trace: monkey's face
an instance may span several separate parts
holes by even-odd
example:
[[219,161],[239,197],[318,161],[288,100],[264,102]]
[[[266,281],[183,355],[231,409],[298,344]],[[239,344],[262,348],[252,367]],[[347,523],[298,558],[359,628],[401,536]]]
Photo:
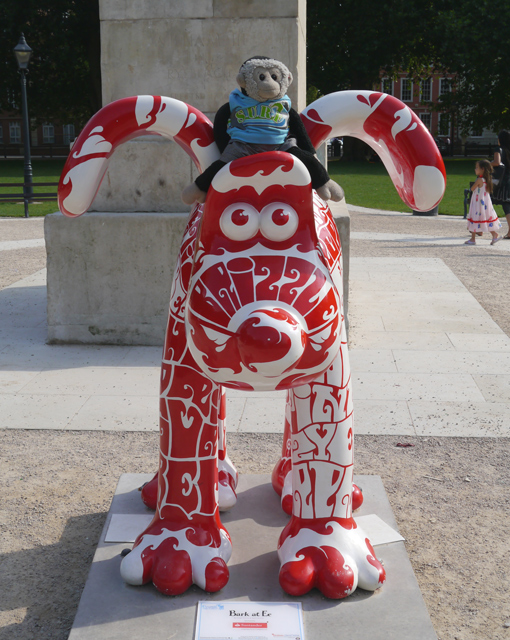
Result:
[[261,64],[256,65],[258,61],[250,60],[242,66],[237,77],[237,81],[240,87],[246,91],[247,95],[256,100],[262,102],[269,100],[280,99],[285,95],[292,81],[292,75],[285,65],[277,61],[260,60]]
[[279,68],[273,67],[268,68],[256,67],[253,72],[253,76],[256,83],[258,96],[264,101],[278,97],[282,89],[282,74]]

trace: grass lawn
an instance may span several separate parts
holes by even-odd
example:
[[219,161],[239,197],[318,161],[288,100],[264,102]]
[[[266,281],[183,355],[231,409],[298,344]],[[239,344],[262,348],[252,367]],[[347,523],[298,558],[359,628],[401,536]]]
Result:
[[[33,183],[45,182],[58,182],[65,162],[65,158],[57,159],[32,159]],[[24,183],[24,159],[0,159],[0,183]],[[56,200],[38,202],[36,196],[33,203],[29,205],[29,217],[36,217],[59,211]],[[24,211],[23,198],[19,202],[11,203],[0,202],[0,217],[24,217]],[[40,187],[34,186],[34,193],[56,193],[58,187]],[[18,188],[12,187],[0,187],[0,193],[22,193],[22,187]]]
[[[331,177],[339,182],[345,190],[347,203],[370,208],[399,211],[411,211],[400,199],[382,163],[344,163],[340,161],[329,161],[329,170]],[[469,187],[469,183],[475,179],[474,168],[476,159],[472,158],[465,159],[446,159],[445,164],[447,175],[446,193],[439,206],[439,214],[463,216],[463,207],[464,189]],[[33,175],[34,182],[58,182],[66,159],[36,159],[32,161]],[[0,182],[23,182],[23,170],[24,164],[22,159],[8,160],[0,160]],[[43,216],[58,210],[56,200],[29,204],[29,216]],[[23,200],[18,203],[0,203],[0,216],[23,217],[24,213]],[[34,191],[56,192],[56,187],[36,187]],[[0,193],[13,192],[13,188],[0,188]],[[495,206],[499,216],[503,216],[502,206]]]
[[[402,202],[382,162],[372,163],[344,163],[340,161],[330,161],[327,167],[332,178],[339,182],[344,189],[347,202],[354,205],[378,209],[411,212],[411,209]],[[439,214],[463,216],[464,189],[469,187],[469,183],[475,180],[474,169],[476,158],[445,159],[445,165],[447,176],[447,181],[445,194],[439,205]],[[500,217],[504,216],[502,208],[499,204],[495,208]]]

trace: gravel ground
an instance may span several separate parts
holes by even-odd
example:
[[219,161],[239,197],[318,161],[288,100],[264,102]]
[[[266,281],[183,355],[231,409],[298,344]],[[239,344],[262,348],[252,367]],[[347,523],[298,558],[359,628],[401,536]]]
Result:
[[[510,438],[404,438],[414,447],[396,447],[402,438],[387,436],[357,436],[355,473],[381,475],[439,640],[510,640],[510,575],[509,555],[510,493]],[[157,459],[157,437],[150,433],[30,431],[2,429],[0,527],[2,535],[0,549],[0,640],[65,640],[68,636],[97,542],[120,474],[127,472],[153,472]],[[427,219],[410,216],[374,215],[356,212],[352,214],[352,231],[393,232],[459,238],[457,242],[441,247],[398,242],[352,241],[352,256],[409,256],[442,258],[508,335],[510,319],[503,279],[510,255],[497,247],[467,247],[461,243],[467,236],[464,221],[439,218]],[[278,434],[238,434],[229,437],[230,455],[241,473],[270,473],[282,446]],[[44,249],[0,251],[0,289],[45,266]],[[42,237],[42,219],[0,220],[0,241]],[[481,257],[484,261],[480,278]]]

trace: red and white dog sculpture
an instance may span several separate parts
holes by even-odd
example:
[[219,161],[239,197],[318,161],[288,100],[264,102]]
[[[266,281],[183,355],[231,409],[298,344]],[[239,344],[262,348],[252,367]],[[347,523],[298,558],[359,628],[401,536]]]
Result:
[[[241,158],[225,166],[215,177],[204,204],[194,207],[183,239],[173,285],[161,372],[160,419],[160,460],[158,476],[143,489],[144,501],[157,509],[153,520],[121,563],[123,580],[136,586],[151,581],[164,594],[180,594],[193,584],[214,593],[228,582],[231,540],[220,520],[219,509],[234,506],[237,474],[227,455],[225,443],[225,388],[260,390],[288,390],[283,453],[273,473],[273,484],[291,518],[279,538],[280,584],[290,595],[301,595],[316,587],[328,598],[343,598],[359,587],[374,591],[385,581],[385,573],[369,541],[352,518],[352,509],[362,503],[361,493],[353,485],[353,416],[349,365],[342,305],[342,269],[340,240],[329,207],[312,191],[309,173],[298,159],[280,151]],[[382,159],[402,199],[415,210],[430,210],[442,199],[445,183],[444,165],[432,137],[410,109],[394,97],[369,91],[346,91],[323,97],[304,110],[302,118],[315,147],[331,136],[353,135],[369,143]],[[115,101],[96,114],[81,133],[64,168],[59,189],[59,207],[66,216],[82,215],[91,204],[115,147],[127,140],[143,134],[157,134],[174,139],[191,155],[201,171],[219,156],[210,123],[197,109],[167,97],[141,96]]]

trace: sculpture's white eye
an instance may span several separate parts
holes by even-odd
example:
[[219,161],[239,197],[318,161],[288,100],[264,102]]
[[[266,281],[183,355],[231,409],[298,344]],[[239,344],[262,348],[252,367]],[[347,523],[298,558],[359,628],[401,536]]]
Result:
[[298,216],[296,212],[290,205],[281,203],[273,203],[264,207],[261,212],[260,230],[267,239],[274,241],[284,241],[291,237],[295,232],[298,226]]
[[243,241],[251,238],[259,231],[259,212],[252,205],[245,203],[237,203],[228,206],[221,215],[220,222],[220,226],[223,233],[230,239],[238,241]]

